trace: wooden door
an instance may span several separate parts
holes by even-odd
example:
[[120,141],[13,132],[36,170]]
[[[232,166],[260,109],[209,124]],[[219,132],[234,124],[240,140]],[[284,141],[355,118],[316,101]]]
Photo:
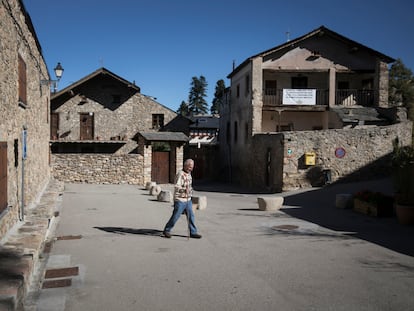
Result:
[[156,182],[158,184],[165,184],[170,182],[169,179],[169,152],[165,152],[155,151],[152,154],[151,180]]
[[50,135],[51,135],[50,139],[53,140],[57,140],[58,138],[59,120],[59,114],[57,113],[51,113],[51,122]]
[[8,201],[7,194],[7,142],[0,142],[0,213],[7,208]]
[[88,113],[81,113],[80,116],[80,140],[93,140],[94,138],[94,116]]

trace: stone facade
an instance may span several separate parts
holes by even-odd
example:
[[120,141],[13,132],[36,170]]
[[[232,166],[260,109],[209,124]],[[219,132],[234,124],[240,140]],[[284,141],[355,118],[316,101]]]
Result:
[[[85,114],[93,117],[92,132],[92,137],[86,140],[99,142],[112,141],[125,141],[124,145],[114,153],[119,154],[127,154],[137,147],[135,136],[139,131],[146,132],[156,131],[160,129],[153,126],[153,115],[161,115],[165,125],[178,115],[173,111],[151,98],[140,93],[139,87],[131,84],[104,68],[101,68],[73,85],[55,94],[52,99],[52,113],[56,114],[58,119],[57,137],[51,137],[57,144],[67,142],[75,142],[86,139],[81,137],[81,115]],[[115,101],[113,96],[117,97]]]
[[[365,166],[384,167],[382,158],[391,152],[393,139],[398,136],[404,142],[411,133],[405,122],[398,126],[396,116],[386,116],[393,113],[388,107],[388,66],[394,59],[355,42],[322,26],[305,35],[248,58],[230,73],[231,84],[220,108],[220,173],[226,179],[260,191],[274,192],[320,184],[324,173],[335,180],[354,177],[367,177],[369,172],[361,172]],[[316,165],[307,168],[304,164],[305,154],[313,151],[317,158]],[[336,148],[344,148],[346,156],[340,159],[334,155]]]
[[[151,181],[153,142],[147,141],[141,137],[140,133],[155,133],[178,116],[175,112],[157,102],[151,97],[141,94],[140,88],[104,68],[100,68],[86,77],[55,94],[52,98],[52,117],[56,119],[55,126],[52,130],[53,176],[59,180],[75,182],[104,183],[127,183],[143,185],[147,182]],[[174,176],[177,159],[182,158],[183,149],[172,141],[155,141],[168,144],[170,148],[170,163],[165,163],[171,175]]]
[[[50,121],[49,116],[50,90],[48,85],[42,85],[41,80],[51,80],[41,50],[38,40],[29,16],[20,0],[5,0],[0,2],[0,138],[0,142],[7,142],[7,207],[0,215],[0,240],[8,230],[22,218],[22,208],[30,208],[36,201],[48,183],[50,175],[49,158],[49,135]],[[19,103],[19,86],[24,86],[23,82],[19,82],[19,64],[24,68],[26,84],[25,90],[26,94],[26,102]],[[25,128],[27,132],[27,142],[26,147],[27,155],[23,169],[22,154],[22,134]]]
[[144,185],[144,165],[143,156],[138,154],[122,155],[100,154],[52,154],[52,173],[55,178],[60,181],[78,183],[114,184],[129,184]]

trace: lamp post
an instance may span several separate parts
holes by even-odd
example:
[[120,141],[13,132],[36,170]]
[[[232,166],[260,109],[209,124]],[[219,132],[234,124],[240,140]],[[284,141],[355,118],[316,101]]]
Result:
[[53,86],[53,92],[54,94],[57,90],[57,86],[63,74],[64,70],[64,69],[59,61],[54,69],[54,72],[57,79],[55,80],[41,80],[41,85],[48,85],[49,87]]

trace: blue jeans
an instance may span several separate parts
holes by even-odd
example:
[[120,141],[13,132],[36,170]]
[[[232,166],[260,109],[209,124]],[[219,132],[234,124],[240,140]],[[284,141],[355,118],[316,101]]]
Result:
[[170,232],[181,215],[185,210],[186,215],[188,218],[190,233],[191,234],[195,234],[197,233],[197,229],[195,225],[194,218],[194,214],[192,208],[192,201],[190,200],[187,202],[175,201],[174,204],[174,208],[173,213],[171,217],[165,226],[164,231],[166,232]]

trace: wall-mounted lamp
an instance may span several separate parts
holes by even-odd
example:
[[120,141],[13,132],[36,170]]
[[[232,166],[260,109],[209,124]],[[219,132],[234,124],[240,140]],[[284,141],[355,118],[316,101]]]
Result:
[[63,74],[64,69],[63,68],[60,62],[59,61],[54,69],[54,72],[57,79],[55,80],[41,80],[40,83],[42,85],[47,85],[50,87],[54,86],[53,87],[53,92],[55,93],[57,90],[57,86]]

